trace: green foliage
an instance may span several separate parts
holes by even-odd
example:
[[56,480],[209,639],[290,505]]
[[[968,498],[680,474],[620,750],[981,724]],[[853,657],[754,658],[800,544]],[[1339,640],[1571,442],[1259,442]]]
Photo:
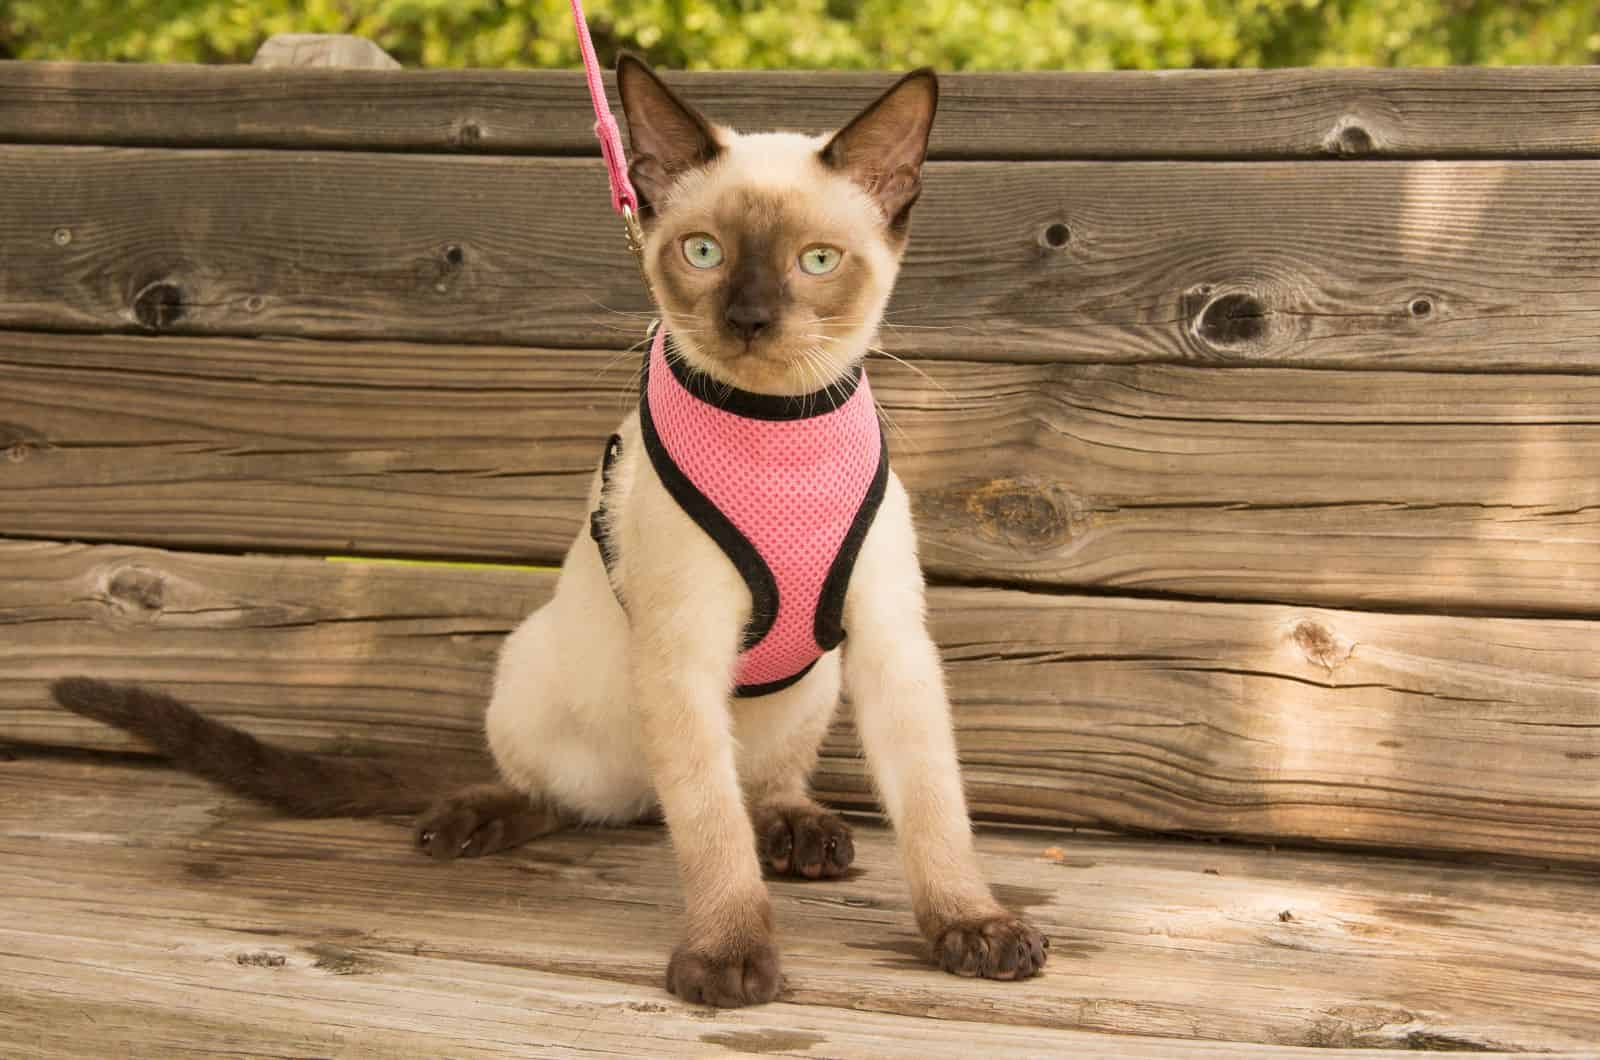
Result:
[[[928,63],[947,70],[1098,69],[1315,65],[1554,64],[1600,62],[1600,4],[1592,0],[942,0],[592,0],[589,13],[600,48],[608,59],[619,47],[637,50],[660,65],[681,68],[901,68]],[[345,32],[370,37],[408,66],[567,67],[578,62],[566,0],[0,0],[0,56],[40,59],[245,62],[264,38],[278,32]]]

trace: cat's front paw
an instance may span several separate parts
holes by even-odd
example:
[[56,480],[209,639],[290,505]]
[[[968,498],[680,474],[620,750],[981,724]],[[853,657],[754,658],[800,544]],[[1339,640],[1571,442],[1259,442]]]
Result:
[[686,1002],[728,1008],[765,1003],[774,1000],[782,985],[777,951],[769,941],[763,940],[746,946],[739,952],[723,956],[698,952],[683,944],[674,952],[669,963],[666,986],[669,991]]
[[1038,974],[1048,958],[1049,940],[1037,928],[1011,913],[978,919],[952,922],[945,927],[934,941],[934,956],[942,969],[956,975],[1003,980],[1023,979]]
[[839,877],[853,862],[854,850],[851,829],[842,819],[818,806],[787,806],[755,813],[755,818],[763,865],[774,874],[796,876],[811,879]]

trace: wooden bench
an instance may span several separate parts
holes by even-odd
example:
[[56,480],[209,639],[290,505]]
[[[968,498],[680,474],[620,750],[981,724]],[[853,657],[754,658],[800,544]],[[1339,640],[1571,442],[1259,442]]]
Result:
[[[612,217],[576,73],[0,64],[0,1055],[515,1056],[632,1055],[1277,1057],[1399,1048],[1600,1055],[1600,69],[1328,71],[948,76],[925,196],[884,344],[871,366],[898,467],[913,491],[982,849],[1002,895],[1049,929],[1056,955],[1042,978],[1009,986],[949,978],[925,964],[886,834],[864,822],[856,877],[835,884],[774,883],[789,985],[780,1004],[728,1013],[682,1006],[659,987],[680,904],[666,836],[652,829],[567,834],[482,862],[427,863],[391,822],[290,821],[172,772],[121,736],[50,707],[47,681],[77,671],[165,687],[262,736],[299,747],[361,755],[478,754],[480,713],[500,636],[548,595],[602,440],[627,407],[648,308]],[[771,73],[672,77],[711,114],[743,127],[837,125],[885,82],[880,75]],[[831,735],[816,784],[836,805],[874,808],[848,719]]]

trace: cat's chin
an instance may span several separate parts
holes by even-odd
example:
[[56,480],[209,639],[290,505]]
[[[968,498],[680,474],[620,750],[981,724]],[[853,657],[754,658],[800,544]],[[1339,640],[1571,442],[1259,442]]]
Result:
[[780,351],[764,349],[760,345],[721,356],[708,356],[700,350],[688,356],[692,366],[712,377],[716,382],[754,393],[784,396],[800,396],[825,390],[838,384],[848,376],[859,358],[844,360],[830,357],[826,364],[783,355]]

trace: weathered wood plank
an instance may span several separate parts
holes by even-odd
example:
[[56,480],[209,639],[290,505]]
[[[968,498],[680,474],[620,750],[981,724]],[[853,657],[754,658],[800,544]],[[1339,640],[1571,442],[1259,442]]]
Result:
[[1103,1060],[1380,1060],[1375,1050],[1261,1045],[1113,1035],[784,1002],[741,1011],[692,1008],[651,987],[500,965],[399,953],[361,954],[357,972],[329,934],[348,942],[351,928],[330,921],[263,939],[242,931],[174,916],[153,917],[136,905],[120,916],[94,915],[95,936],[43,926],[1,927],[0,1050],[32,1060],[81,1060],[113,1043],[130,1055],[211,1060],[226,1050],[248,1056],[337,1056],[343,1060],[430,1056],[451,1058],[821,1056],[843,1060],[965,1060],[975,1048],[999,1060],[1034,1060],[1043,1055]]
[[[911,367],[874,361],[874,388],[888,415],[895,465],[915,495],[927,569],[938,578],[1170,592],[1227,599],[1552,614],[1600,613],[1600,377],[1049,365],[1007,366],[925,361]],[[603,351],[0,334],[0,451],[0,528],[21,535],[222,548],[490,558],[523,563],[557,563],[578,529],[599,446],[633,401],[634,356]]]
[[[1595,622],[1460,618],[946,589],[931,594],[935,631],[947,659],[969,792],[981,816],[1044,822],[1600,862],[1600,627]],[[48,705],[44,686],[54,677],[77,671],[165,686],[262,735],[303,747],[372,753],[473,751],[499,636],[549,593],[554,575],[525,571],[194,555],[134,549],[12,542],[0,545],[0,671],[0,740],[108,748],[130,747],[122,736]],[[834,800],[870,807],[869,789],[849,723],[841,723],[826,749],[817,784]]]
[[[962,359],[1083,362],[1190,361],[1237,364],[1600,371],[1600,256],[1600,162],[1330,165],[1307,163],[935,163],[891,318],[889,349]],[[587,347],[627,345],[638,325],[614,310],[643,313],[649,308],[617,231],[598,161],[293,152],[0,147],[0,244],[0,326],[89,331],[113,330],[501,342]]]
[[[808,1041],[786,1040],[796,1055],[856,1055],[902,1027],[920,1038],[941,1027],[952,1055],[972,1055],[977,1023],[995,1024],[995,1045],[1057,1056],[1057,1042],[1115,1055],[1206,1055],[1202,1044],[1071,1038],[1072,1031],[1298,1046],[1591,1051],[1600,1029],[1600,883],[1593,875],[1471,868],[1373,858],[1091,838],[1034,832],[983,834],[979,850],[1000,894],[1052,933],[1054,958],[1043,977],[1014,985],[957,979],[925,964],[890,840],[876,827],[859,830],[857,877],[834,883],[773,883],[788,984],[780,1006],[705,1021],[658,990],[680,909],[673,859],[660,829],[567,834],[481,861],[434,865],[409,850],[402,830],[375,823],[280,820],[160,770],[23,760],[0,764],[0,881],[9,905],[0,966],[25,970],[0,989],[61,1009],[67,997],[120,1013],[147,1011],[193,983],[205,1001],[175,1007],[232,1024],[237,1035],[263,1023],[309,1030],[340,1016],[381,1036],[425,1030],[439,1041],[474,1032],[489,1051],[522,1045],[537,1026],[548,1044],[610,1046],[625,1031],[711,1045],[777,1040],[780,1030],[808,1029]],[[160,1034],[174,1018],[157,1010],[148,1016]],[[86,1030],[78,1016],[62,1036]]]
[[[944,74],[932,152],[938,158],[1052,158],[1593,157],[1600,153],[1600,74],[1587,66],[1513,69],[1473,68]],[[397,71],[378,78],[344,77],[318,70],[264,71],[246,68],[120,64],[8,63],[0,66],[0,142],[355,149],[597,154],[583,81],[578,71]],[[838,127],[887,85],[892,75],[833,72],[666,73],[667,79],[718,120],[745,129],[785,127],[817,131]]]

